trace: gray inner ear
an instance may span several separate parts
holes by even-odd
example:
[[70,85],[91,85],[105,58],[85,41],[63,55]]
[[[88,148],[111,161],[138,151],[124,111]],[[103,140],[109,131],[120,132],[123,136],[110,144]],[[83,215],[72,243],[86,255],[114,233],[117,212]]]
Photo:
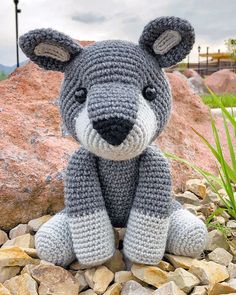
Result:
[[159,36],[156,40],[153,45],[153,49],[156,54],[158,54],[162,55],[166,53],[175,46],[179,44],[180,43],[182,39],[181,34],[177,31],[171,30],[167,30]]
[[39,56],[43,56],[53,58],[59,61],[64,62],[69,61],[70,59],[70,55],[68,51],[62,47],[54,44],[47,43],[42,42],[35,47],[34,51],[35,55]]

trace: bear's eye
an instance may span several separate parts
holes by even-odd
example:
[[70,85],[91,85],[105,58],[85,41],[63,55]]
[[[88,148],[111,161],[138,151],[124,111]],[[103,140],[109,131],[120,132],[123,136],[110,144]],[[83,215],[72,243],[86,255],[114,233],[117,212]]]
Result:
[[87,93],[87,89],[82,87],[83,88],[78,88],[75,92],[74,96],[76,101],[82,104],[83,103],[86,101]]
[[146,88],[145,86],[142,93],[144,97],[144,98],[150,101],[154,100],[156,97],[156,89],[154,87],[150,86],[146,86]]

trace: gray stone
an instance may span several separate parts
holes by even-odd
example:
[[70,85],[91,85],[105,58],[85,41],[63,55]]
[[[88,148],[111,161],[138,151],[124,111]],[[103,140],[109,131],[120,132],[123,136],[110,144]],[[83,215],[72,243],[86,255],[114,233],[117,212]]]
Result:
[[189,204],[193,205],[198,206],[200,205],[200,201],[198,197],[193,193],[189,191],[186,191],[182,194],[177,194],[175,195],[175,199],[183,205],[184,204]]
[[8,239],[8,237],[7,233],[2,230],[0,230],[0,246],[4,244]]
[[179,289],[179,287],[172,281],[169,282],[163,285],[157,290],[152,293],[152,295],[185,295],[186,293]]
[[177,286],[183,291],[187,293],[188,293],[192,290],[194,286],[198,285],[200,282],[200,280],[193,274],[189,272],[182,268],[177,268],[174,272],[170,272],[168,275],[168,281],[174,281]]
[[124,284],[121,293],[121,295],[152,295],[153,291],[149,290],[150,289],[145,288],[140,284],[135,281],[132,280],[125,283]]
[[232,260],[233,259],[233,255],[232,255],[224,249],[222,248],[217,248],[208,255],[209,259],[210,260],[225,266],[228,266]]
[[230,279],[232,279],[236,278],[236,264],[232,263],[229,263],[228,270],[228,274],[229,272]]
[[216,249],[217,248],[222,248],[226,250],[229,250],[229,246],[222,232],[220,232],[217,230],[212,230],[212,231],[208,233],[207,246],[206,244],[205,250],[210,251],[212,251]]
[[10,230],[9,235],[10,239],[13,239],[17,237],[25,234],[30,233],[30,226],[29,228],[28,224],[20,224],[18,225],[12,229]]

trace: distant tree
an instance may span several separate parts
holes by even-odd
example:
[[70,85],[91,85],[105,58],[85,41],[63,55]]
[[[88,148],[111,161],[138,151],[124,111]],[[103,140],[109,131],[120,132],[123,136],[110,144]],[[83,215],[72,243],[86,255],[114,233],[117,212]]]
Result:
[[0,80],[2,80],[6,78],[7,76],[4,72],[0,71]]
[[231,54],[234,60],[236,60],[236,39],[231,38],[227,40],[225,40],[225,44],[229,53]]

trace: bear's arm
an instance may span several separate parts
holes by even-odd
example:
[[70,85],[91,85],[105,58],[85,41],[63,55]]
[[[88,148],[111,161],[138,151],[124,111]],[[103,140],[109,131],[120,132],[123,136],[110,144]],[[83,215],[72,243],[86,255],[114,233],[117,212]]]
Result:
[[157,264],[161,259],[164,254],[168,232],[171,201],[171,178],[169,166],[167,161],[159,150],[154,146],[149,146],[140,157],[139,174],[139,178],[135,196],[128,222],[127,229],[124,241],[124,252],[131,260],[138,263],[151,264]]
[[114,252],[114,235],[112,226],[105,207],[104,199],[103,199],[96,166],[96,160],[94,156],[83,148],[80,148],[80,150],[76,151],[71,158],[67,169],[65,181],[65,204],[69,222],[69,226],[72,236],[74,250],[78,260],[82,265],[89,266],[99,265],[110,258]]

